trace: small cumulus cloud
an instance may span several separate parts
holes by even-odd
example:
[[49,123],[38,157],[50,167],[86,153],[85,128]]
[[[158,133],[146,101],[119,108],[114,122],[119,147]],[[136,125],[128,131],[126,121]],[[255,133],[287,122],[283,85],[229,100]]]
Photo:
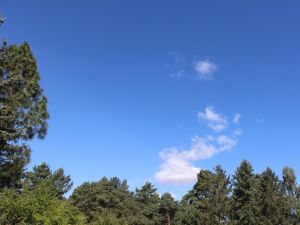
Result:
[[194,166],[187,160],[183,158],[179,151],[175,148],[176,149],[167,149],[163,151],[160,155],[161,159],[165,161],[164,162],[160,169],[155,175],[155,177],[159,182],[164,183],[175,184],[184,183],[188,183],[194,181],[196,177],[200,170],[200,168]]
[[217,70],[217,65],[215,63],[211,62],[208,60],[203,60],[199,61],[194,64],[194,68],[197,73],[197,78],[200,80],[211,80],[214,72]]
[[177,184],[195,182],[197,175],[200,171],[200,168],[193,165],[192,162],[202,160],[208,159],[221,152],[231,150],[236,146],[237,142],[233,137],[222,135],[215,137],[209,136],[206,137],[196,136],[192,138],[192,142],[190,148],[185,150],[181,150],[175,147],[170,149],[165,149],[159,154],[161,158],[164,162],[159,171],[155,175],[156,179],[162,183]]
[[218,132],[222,131],[226,129],[228,125],[228,121],[226,117],[220,114],[216,113],[213,107],[211,106],[205,108],[204,112],[199,112],[198,115],[199,119],[200,119],[204,120],[213,131]]
[[[184,149],[176,147],[165,149],[158,154],[163,163],[157,173],[156,171],[155,177],[160,183],[175,184],[191,183],[195,181],[201,168],[194,165],[195,162],[208,159],[222,152],[229,151],[233,149],[238,144],[238,136],[241,135],[241,129],[237,128],[231,132],[231,135],[225,134],[198,136],[194,136],[191,140],[190,147]],[[197,113],[199,118],[207,122],[209,127],[215,132],[219,132],[228,129],[228,122],[227,117],[216,112],[211,105],[202,112]]]
[[169,74],[170,79],[173,79],[178,80],[184,78],[190,79],[191,78],[195,78],[195,71],[197,80],[210,80],[213,78],[213,74],[217,71],[218,68],[216,64],[207,59],[199,60],[197,61],[192,59],[188,59],[187,57],[180,53],[173,51],[167,52],[167,56],[172,60],[165,65],[171,70]]

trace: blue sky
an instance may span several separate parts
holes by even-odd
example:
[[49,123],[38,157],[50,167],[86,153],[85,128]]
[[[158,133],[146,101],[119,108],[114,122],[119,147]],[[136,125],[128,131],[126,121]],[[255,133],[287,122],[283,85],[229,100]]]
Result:
[[[72,178],[76,186],[85,181],[97,180],[104,176],[116,176],[127,179],[132,189],[140,186],[146,181],[152,181],[161,193],[167,191],[179,197],[192,185],[193,175],[198,168],[211,169],[219,163],[231,175],[244,157],[252,163],[257,173],[270,165],[279,175],[283,166],[291,166],[300,174],[299,154],[300,76],[299,60],[300,56],[300,1],[220,1],[212,0],[170,1],[127,1],[65,0],[37,1],[33,0],[17,1],[0,0],[0,10],[8,19],[1,31],[1,36],[5,34],[11,44],[19,44],[28,40],[38,61],[42,79],[42,85],[49,100],[50,117],[48,134],[45,140],[36,140],[30,143],[33,149],[31,166],[43,162],[49,163],[54,170],[62,166]],[[183,179],[183,174],[187,174],[188,179]]]

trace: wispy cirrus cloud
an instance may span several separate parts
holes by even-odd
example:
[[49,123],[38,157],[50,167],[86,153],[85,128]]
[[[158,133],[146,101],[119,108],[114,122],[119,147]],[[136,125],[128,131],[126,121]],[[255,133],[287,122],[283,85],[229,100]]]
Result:
[[179,70],[179,71],[172,73],[170,76],[171,79],[180,79],[184,77],[185,75],[185,74],[184,70]]
[[[201,168],[194,165],[193,163],[199,161],[208,159],[219,153],[232,150],[238,144],[238,137],[241,133],[240,128],[235,128],[235,130],[231,131],[231,135],[225,134],[212,135],[200,136],[196,135],[191,140],[190,147],[184,149],[177,147],[167,148],[158,153],[163,163],[157,173],[156,171],[155,178],[162,183],[174,184],[178,184],[194,182]],[[220,114],[214,111],[213,107],[207,107],[204,111],[198,113],[198,117],[208,123],[208,127],[210,127],[214,133],[228,129],[226,116]],[[219,128],[222,124],[222,129]]]

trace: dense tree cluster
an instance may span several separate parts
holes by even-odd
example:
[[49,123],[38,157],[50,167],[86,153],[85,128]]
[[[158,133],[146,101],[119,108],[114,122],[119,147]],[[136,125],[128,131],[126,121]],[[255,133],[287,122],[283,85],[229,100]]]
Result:
[[[108,178],[104,177],[97,182],[86,182],[74,189],[68,200],[64,196],[72,187],[71,177],[65,174],[63,168],[53,172],[46,163],[36,166],[30,171],[26,171],[26,166],[30,159],[30,149],[27,142],[35,137],[43,138],[47,131],[47,120],[49,116],[47,109],[47,100],[39,84],[40,78],[37,67],[37,63],[27,43],[19,46],[8,46],[5,40],[0,50],[0,224],[7,225],[82,225],[86,224],[97,225],[216,225],[220,224],[237,225],[300,225],[300,189],[296,182],[296,175],[292,168],[284,167],[281,179],[269,167],[260,174],[254,173],[251,163],[245,160],[241,163],[232,177],[228,176],[221,166],[216,166],[213,171],[200,170],[193,188],[179,201],[175,201],[171,194],[167,193],[159,195],[156,188],[149,181],[134,191],[130,190],[126,180],[121,181],[118,177]],[[0,26],[5,21],[0,18]]]
[[64,199],[64,193],[70,189],[72,183],[69,176],[63,175],[62,169],[52,172],[47,164],[42,164],[33,168],[33,171],[25,173],[24,178],[20,181],[22,189],[5,188],[0,190],[0,224],[81,224],[104,225],[205,225],[230,224],[287,225],[297,225],[300,221],[300,189],[297,185],[295,173],[292,168],[284,167],[281,179],[269,168],[259,174],[255,174],[250,163],[244,159],[231,179],[219,165],[213,171],[201,170],[193,187],[180,201],[176,201],[168,192],[160,196],[154,186],[148,182],[134,191],[130,190],[126,180],[121,180],[115,177],[109,179],[105,177],[96,182],[86,182],[76,188],[68,199]]
[[197,181],[193,187],[179,202],[174,200],[168,192],[160,196],[152,184],[147,182],[144,186],[132,193],[128,188],[126,181],[122,181],[117,178],[108,179],[104,177],[98,182],[85,183],[76,188],[70,198],[70,202],[80,211],[86,215],[90,224],[98,224],[100,218],[108,220],[109,217],[112,222],[106,224],[151,225],[193,225],[242,224],[270,225],[279,224],[294,225],[299,224],[299,210],[300,204],[299,187],[297,186],[295,172],[290,168],[284,167],[281,180],[269,167],[260,174],[255,174],[250,163],[244,160],[237,169],[232,180],[220,166],[215,167],[214,171],[202,170],[198,173]]

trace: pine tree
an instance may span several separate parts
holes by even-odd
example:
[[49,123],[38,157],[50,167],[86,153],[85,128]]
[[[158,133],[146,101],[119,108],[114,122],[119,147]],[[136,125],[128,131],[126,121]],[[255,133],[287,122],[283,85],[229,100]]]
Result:
[[63,195],[69,191],[72,188],[73,184],[69,175],[67,177],[64,173],[64,170],[61,168],[57,170],[54,172],[52,172],[48,164],[44,163],[41,163],[43,164],[34,167],[32,172],[29,172],[25,174],[25,178],[23,184],[23,189],[28,190],[32,190],[37,188],[40,183],[46,180],[52,183],[56,189],[57,191],[57,195],[61,198],[63,198]]
[[186,201],[182,201],[179,206],[179,209],[175,217],[175,224],[178,225],[201,225],[201,219],[199,213],[199,211],[191,204],[187,204],[187,202]]
[[165,225],[173,225],[174,223],[174,218],[176,213],[178,209],[177,203],[175,202],[173,197],[168,193],[166,193],[161,196],[161,201],[159,209],[159,213],[161,214],[162,220],[162,224]]
[[233,193],[232,197],[233,201],[232,213],[231,214],[232,218],[231,218],[234,224],[241,225],[258,225],[257,213],[258,209],[257,208],[257,204],[255,200],[255,177],[253,173],[253,169],[251,164],[248,161],[244,160],[240,165],[236,171],[233,181]]
[[25,143],[35,137],[44,138],[47,131],[47,120],[49,116],[47,109],[47,100],[40,86],[40,76],[38,72],[37,63],[31,51],[30,46],[26,43],[20,46],[12,46],[6,47],[6,42],[2,49],[6,52],[5,57],[1,57],[0,62],[0,188],[7,187],[16,188],[20,187],[21,182],[21,178],[24,172],[24,168],[30,159],[30,147]]
[[230,178],[226,174],[225,170],[222,169],[220,165],[215,167],[216,178],[215,185],[216,189],[215,192],[215,196],[214,198],[216,199],[215,208],[216,213],[215,215],[217,218],[218,224],[225,224],[228,222],[229,218],[231,205],[229,196],[231,192],[230,182]]
[[269,168],[268,168],[261,174],[258,193],[257,198],[258,196],[258,205],[260,214],[259,219],[259,224],[263,225],[267,225],[280,224],[280,212],[279,208],[280,202],[280,184],[279,179],[275,173]]
[[197,177],[197,182],[190,193],[190,204],[193,204],[195,208],[199,211],[200,219],[199,224],[208,225],[224,224],[224,223],[228,222],[230,203],[229,195],[230,191],[230,181],[225,172],[219,165],[215,169],[215,173],[207,170],[201,170]]
[[[105,217],[107,213],[112,214],[118,218],[129,218],[133,213],[137,211],[134,202],[133,193],[128,190],[127,180],[121,181],[116,177],[110,179],[103,177],[100,181],[96,182],[87,182],[83,184],[76,188],[70,198],[71,203],[75,206],[88,217],[88,222],[93,222],[101,217]],[[134,212],[132,208],[136,209]]]
[[140,188],[141,189],[136,189],[135,198],[140,211],[137,215],[136,220],[133,225],[161,225],[161,217],[159,213],[159,208],[160,200],[159,196],[156,192],[157,189],[149,182],[145,182],[147,183]]

